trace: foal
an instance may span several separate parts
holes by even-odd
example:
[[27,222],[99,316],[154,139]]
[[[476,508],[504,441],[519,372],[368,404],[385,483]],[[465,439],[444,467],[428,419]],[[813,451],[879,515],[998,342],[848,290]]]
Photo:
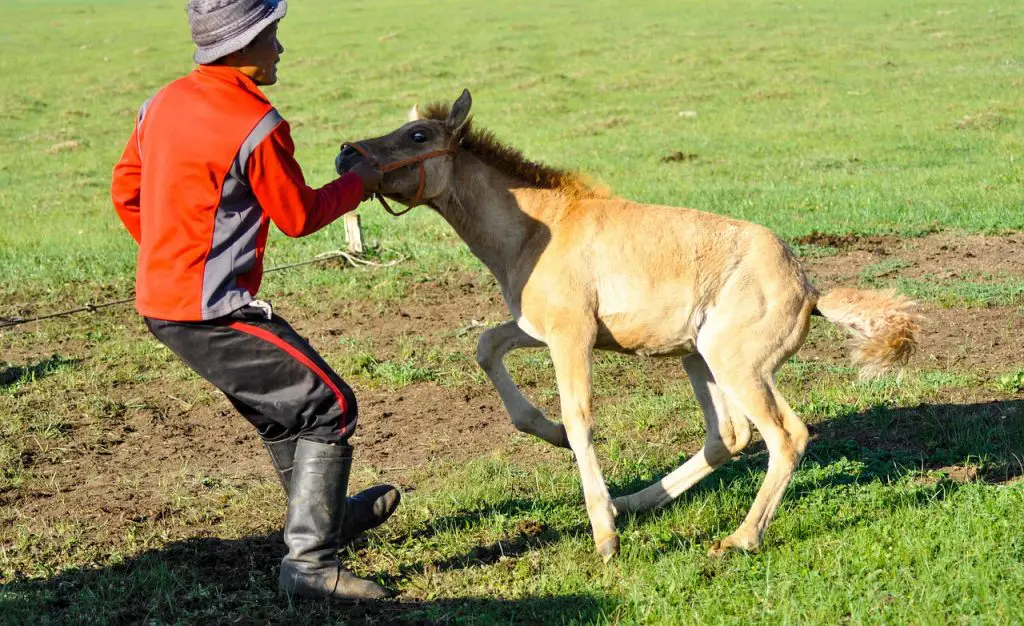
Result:
[[[575,453],[597,550],[606,562],[620,550],[614,516],[667,504],[744,449],[751,439],[751,422],[761,434],[769,452],[768,472],[747,517],[735,532],[711,546],[712,556],[732,550],[756,551],[808,443],[808,429],[775,387],[774,373],[804,342],[812,315],[819,314],[853,334],[853,359],[869,377],[906,362],[915,349],[918,318],[909,299],[889,293],[840,288],[820,296],[787,246],[763,226],[696,210],[634,203],[592,186],[579,175],[534,163],[470,123],[471,96],[466,90],[452,106],[432,105],[422,112],[414,108],[407,124],[387,135],[346,145],[336,160],[339,172],[347,170],[360,153],[383,163],[382,195],[413,206],[422,201],[440,213],[496,278],[513,319],[482,333],[476,359],[495,386],[516,427]],[[592,352],[594,348],[638,355],[680,357],[704,415],[708,434],[703,449],[663,479],[639,492],[612,500],[602,476],[592,438]],[[516,348],[546,346],[550,349],[560,397],[562,424],[550,420],[519,391],[502,363],[503,355]]]

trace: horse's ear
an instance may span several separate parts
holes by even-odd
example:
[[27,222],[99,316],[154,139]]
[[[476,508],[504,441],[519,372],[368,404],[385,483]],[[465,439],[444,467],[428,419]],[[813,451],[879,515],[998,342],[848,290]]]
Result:
[[413,105],[413,106],[408,113],[407,120],[409,122],[417,121],[423,119],[417,103]]
[[456,134],[465,124],[468,120],[472,102],[470,93],[467,88],[455,102],[446,121],[446,126],[449,131]]

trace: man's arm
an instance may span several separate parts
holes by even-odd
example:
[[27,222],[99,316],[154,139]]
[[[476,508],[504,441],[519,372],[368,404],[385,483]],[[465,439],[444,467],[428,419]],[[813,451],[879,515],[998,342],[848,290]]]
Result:
[[141,240],[140,205],[141,171],[141,158],[139,152],[138,129],[136,125],[120,160],[114,167],[111,190],[111,195],[115,210],[124,225],[138,244]]
[[301,168],[294,158],[294,144],[290,135],[290,126],[283,120],[253,151],[247,163],[247,175],[250,186],[264,211],[281,231],[291,237],[302,237],[315,232],[357,207],[364,198],[364,187],[361,177],[354,173],[346,173],[334,181],[318,189],[313,189],[306,184]]

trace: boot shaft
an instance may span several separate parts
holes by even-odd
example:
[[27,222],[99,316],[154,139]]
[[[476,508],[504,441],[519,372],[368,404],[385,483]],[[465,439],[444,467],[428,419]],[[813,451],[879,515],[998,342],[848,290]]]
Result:
[[341,533],[346,511],[347,491],[352,459],[352,447],[332,445],[301,439],[296,442],[288,494],[288,511],[284,537],[290,553],[284,559],[291,562],[300,570],[314,570],[323,565],[337,562],[335,555],[341,544]]
[[295,452],[298,440],[296,439],[290,439],[277,442],[273,442],[263,441],[264,445],[270,457],[281,484],[287,496],[290,490],[290,484]]

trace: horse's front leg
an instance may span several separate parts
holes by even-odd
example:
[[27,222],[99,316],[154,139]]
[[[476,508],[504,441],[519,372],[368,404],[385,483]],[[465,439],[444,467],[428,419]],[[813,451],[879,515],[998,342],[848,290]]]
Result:
[[513,320],[483,332],[479,340],[476,359],[498,392],[500,397],[516,428],[520,431],[534,435],[558,447],[570,448],[565,429],[562,425],[547,418],[542,411],[531,404],[518,388],[505,367],[502,360],[505,354],[515,349],[527,347],[543,347],[545,344],[529,336],[520,329]]
[[599,465],[593,440],[593,419],[591,409],[592,385],[592,352],[596,336],[596,324],[592,321],[576,324],[560,324],[545,334],[554,364],[560,398],[563,423],[580,472],[585,501],[597,550],[606,563],[619,552],[619,540],[615,526],[615,512]]

